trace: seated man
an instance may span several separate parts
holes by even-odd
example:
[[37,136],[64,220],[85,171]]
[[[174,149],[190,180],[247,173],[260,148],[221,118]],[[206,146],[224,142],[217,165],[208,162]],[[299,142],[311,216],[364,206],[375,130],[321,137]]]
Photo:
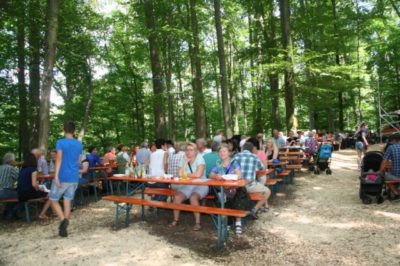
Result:
[[280,136],[279,131],[275,129],[274,129],[272,134],[273,136],[273,140],[274,140],[277,147],[280,148],[286,146],[286,142],[284,138]]
[[[15,190],[14,185],[18,179],[18,174],[19,176],[18,170],[15,166],[15,155],[12,153],[6,153],[3,158],[3,163],[0,167],[0,199],[4,199],[17,198],[18,196],[16,189]],[[3,213],[4,218],[11,219],[13,216],[16,217],[17,207],[15,203],[7,203]]]
[[219,158],[218,152],[220,145],[220,143],[218,142],[213,142],[212,146],[211,147],[212,152],[208,153],[203,156],[206,166],[206,177],[208,178],[210,174],[211,170],[212,170],[216,163]]
[[253,144],[250,142],[246,142],[243,146],[243,151],[235,155],[234,159],[239,163],[243,179],[247,180],[246,188],[249,193],[258,192],[263,194],[262,200],[258,201],[254,208],[249,212],[254,218],[258,218],[257,214],[258,210],[266,204],[268,199],[272,192],[263,184],[259,182],[256,178],[256,171],[265,169],[263,164],[256,155],[252,153],[253,148]]
[[37,170],[38,172],[43,174],[44,175],[48,175],[49,173],[48,165],[46,160],[44,159],[42,155],[42,151],[40,149],[36,148],[37,149],[34,149],[30,152],[36,157],[37,163]]
[[384,159],[381,164],[380,171],[383,172],[386,170],[387,166],[390,160],[391,162],[391,171],[389,172],[385,172],[385,173],[384,177],[386,181],[398,181],[398,183],[396,184],[388,184],[389,187],[391,192],[395,195],[395,199],[400,199],[400,191],[398,187],[400,183],[400,134],[396,134],[396,136],[394,139],[393,144],[389,146],[384,155]]
[[89,164],[89,168],[88,177],[89,179],[93,179],[95,170],[90,170],[90,168],[94,167],[97,165],[101,165],[101,160],[98,154],[98,151],[96,147],[94,146],[90,146],[88,150],[89,152],[89,153],[86,158]]

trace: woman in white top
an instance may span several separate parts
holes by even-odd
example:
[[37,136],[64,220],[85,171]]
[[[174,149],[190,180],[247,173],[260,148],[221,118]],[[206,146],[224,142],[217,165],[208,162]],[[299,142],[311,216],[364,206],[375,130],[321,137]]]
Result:
[[[184,160],[183,160],[179,169],[179,177],[186,176],[191,179],[206,179],[205,172],[205,162],[202,156],[197,153],[196,144],[192,143],[188,143],[186,147],[185,156]],[[208,186],[181,185],[183,186],[178,187],[177,192],[174,199],[174,204],[179,204],[186,200],[186,199],[190,199],[190,204],[196,206],[200,206],[200,200],[205,197],[208,193]],[[193,228],[193,230],[197,231],[201,229],[200,220],[200,213],[194,213],[195,221],[195,225]],[[174,210],[174,220],[169,227],[173,227],[177,225],[179,220],[179,210]]]

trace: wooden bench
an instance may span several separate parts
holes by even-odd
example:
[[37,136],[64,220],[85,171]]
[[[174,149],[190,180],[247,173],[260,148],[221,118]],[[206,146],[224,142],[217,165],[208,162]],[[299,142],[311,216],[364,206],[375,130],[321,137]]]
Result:
[[[37,208],[37,203],[42,202],[44,202],[49,199],[44,197],[42,198],[31,199],[29,200],[24,202],[20,202],[24,204],[25,217],[25,221],[28,223],[32,222],[31,221],[29,210],[29,206],[32,202],[34,204],[35,212],[37,217],[39,215],[38,206]],[[0,203],[19,203],[19,202],[18,198],[10,198],[8,199],[2,199],[1,198]]]
[[[157,195],[170,197],[174,197],[176,194],[176,190],[168,188],[145,188],[144,193],[146,195]],[[260,193],[249,193],[250,199],[253,201],[260,201],[262,198],[262,194]],[[206,196],[205,199],[210,200],[215,199],[215,196],[211,194],[210,194]],[[273,180],[272,183],[276,184],[278,182],[277,180]],[[137,190],[136,193],[142,193],[142,191],[141,190]],[[268,179],[267,182],[268,184]]]
[[[239,210],[222,208],[201,206],[196,206],[184,204],[179,204],[141,199],[125,196],[118,196],[113,195],[109,196],[106,196],[101,199],[108,201],[116,203],[116,231],[119,227],[119,214],[120,210],[124,210],[126,214],[125,222],[127,227],[129,226],[130,218],[130,210],[132,205],[137,205],[142,206],[142,220],[144,220],[144,211],[143,207],[146,206],[163,209],[177,210],[182,211],[195,212],[204,214],[215,215],[217,216],[217,221],[215,222],[217,229],[217,247],[219,250],[222,246],[222,241],[226,241],[228,236],[227,231],[227,221],[226,216],[241,218],[246,217],[248,213],[243,210]],[[125,206],[120,206],[121,202],[127,205]]]

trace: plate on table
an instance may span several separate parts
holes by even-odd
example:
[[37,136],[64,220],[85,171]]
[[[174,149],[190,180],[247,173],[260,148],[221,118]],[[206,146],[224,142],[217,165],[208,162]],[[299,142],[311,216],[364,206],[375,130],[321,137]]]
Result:
[[123,177],[126,175],[124,174],[114,174],[114,177]]
[[222,175],[222,178],[225,180],[238,180],[238,175],[234,174],[225,174],[227,175]]

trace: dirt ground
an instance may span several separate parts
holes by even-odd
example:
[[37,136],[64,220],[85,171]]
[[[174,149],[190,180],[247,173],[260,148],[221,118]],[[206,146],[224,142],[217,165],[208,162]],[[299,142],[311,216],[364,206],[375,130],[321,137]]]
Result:
[[57,235],[58,222],[55,218],[45,222],[35,221],[28,225],[21,221],[10,223],[0,219],[0,265],[161,265],[333,265],[400,265],[400,203],[387,201],[382,204],[363,205],[358,197],[359,184],[355,150],[343,150],[334,154],[331,166],[333,173],[330,177],[324,174],[315,175],[305,170],[301,173],[297,173],[293,185],[288,186],[272,201],[270,213],[262,214],[259,220],[246,222],[244,234],[238,238],[232,233],[226,248],[221,252],[215,251],[215,232],[210,217],[202,217],[203,229],[199,232],[192,231],[193,219],[189,213],[183,215],[179,227],[172,229],[166,228],[172,219],[172,212],[162,210],[158,219],[148,213],[146,222],[140,222],[138,208],[134,209],[132,223],[127,229],[114,230],[115,220],[115,209],[113,204],[101,201],[81,207],[74,211],[69,230],[69,237],[61,240]]

